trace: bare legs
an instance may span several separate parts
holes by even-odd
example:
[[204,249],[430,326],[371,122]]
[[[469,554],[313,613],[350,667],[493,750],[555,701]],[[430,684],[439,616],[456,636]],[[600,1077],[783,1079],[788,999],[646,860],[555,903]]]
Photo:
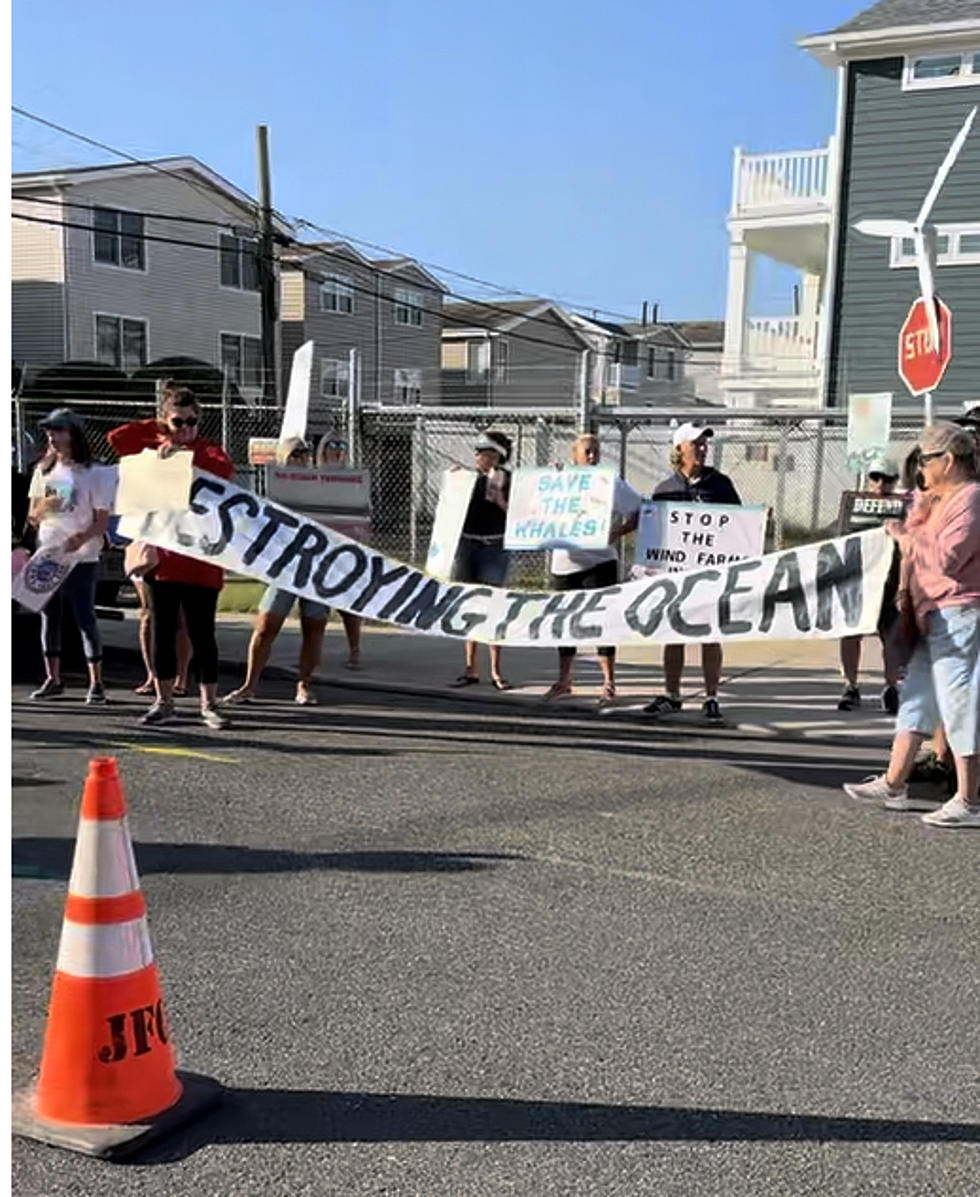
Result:
[[[717,698],[723,659],[722,645],[713,643],[701,644],[701,662],[706,697]],[[664,646],[663,655],[663,664],[666,692],[670,697],[679,698],[681,677],[685,661],[685,644],[669,644]]]
[[227,700],[233,702],[253,697],[262,673],[269,660],[273,645],[283,625],[285,617],[271,612],[260,612],[257,617],[253,632],[249,643],[246,675],[242,686],[227,696]]
[[322,646],[327,619],[311,619],[301,617],[301,645],[299,659],[299,674],[296,697],[298,702],[308,704],[314,701],[311,687],[313,675],[321,662]]
[[[467,640],[464,647],[465,676],[479,678],[478,654],[479,642]],[[490,666],[491,678],[496,682],[503,682],[501,670],[502,646],[490,644],[489,649]]]
[[340,612],[341,617],[344,627],[348,648],[348,655],[347,668],[355,670],[360,669],[360,655],[361,631],[363,618],[350,612]]

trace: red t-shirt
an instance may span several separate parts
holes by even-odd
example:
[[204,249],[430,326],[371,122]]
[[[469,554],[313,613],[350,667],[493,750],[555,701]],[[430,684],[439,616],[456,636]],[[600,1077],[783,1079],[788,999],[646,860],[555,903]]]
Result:
[[[198,585],[220,590],[225,576],[221,568],[175,552],[159,549],[159,564],[153,574],[154,579],[165,582],[176,582]],[[166,441],[155,418],[128,423],[112,430],[106,435],[110,445],[120,457],[139,453],[148,448],[157,448]],[[191,445],[194,466],[222,478],[229,479],[234,473],[233,463],[221,448],[199,436]]]

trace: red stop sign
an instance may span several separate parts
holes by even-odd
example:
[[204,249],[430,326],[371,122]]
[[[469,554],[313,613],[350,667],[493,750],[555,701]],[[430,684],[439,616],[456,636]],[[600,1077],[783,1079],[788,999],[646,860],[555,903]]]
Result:
[[916,396],[936,389],[952,357],[952,320],[951,311],[943,301],[937,297],[936,302],[939,320],[939,349],[937,353],[929,347],[929,325],[925,301],[920,297],[912,304],[900,331],[898,345],[898,372],[912,395]]

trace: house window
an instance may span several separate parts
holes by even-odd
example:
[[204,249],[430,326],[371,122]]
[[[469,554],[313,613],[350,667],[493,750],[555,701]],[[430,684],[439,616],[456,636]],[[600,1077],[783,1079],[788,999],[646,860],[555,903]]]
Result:
[[142,214],[95,207],[93,214],[93,257],[96,262],[134,270],[145,271],[145,249],[143,219]]
[[617,352],[616,361],[625,366],[630,367],[635,367],[639,364],[638,353],[638,344],[634,341],[622,341],[617,343]]
[[112,315],[97,314],[95,318],[96,357],[99,362],[129,373],[147,364],[147,323],[141,320]]
[[229,234],[220,234],[220,286],[235,289],[256,291],[260,289],[258,259],[258,242],[253,239],[242,238]]
[[649,380],[664,381],[675,381],[677,377],[677,369],[676,354],[674,350],[649,348],[647,358],[647,376]]
[[338,275],[329,275],[320,286],[320,311],[343,314],[351,314],[354,309],[354,293],[350,276]]
[[[955,224],[944,224],[937,227],[936,244],[936,265],[974,265],[980,263],[980,222]],[[892,238],[891,245],[890,264],[892,268],[916,266],[915,245],[912,238]]]
[[395,323],[403,325],[421,326],[423,321],[424,297],[420,292],[397,287],[394,292],[395,305],[394,309]]
[[477,384],[485,382],[489,371],[489,346],[486,340],[467,341],[466,382],[472,384]]
[[393,398],[396,403],[408,405],[417,405],[421,403],[422,397],[422,370],[417,368],[407,369],[396,369],[394,371],[394,381]]
[[509,342],[501,339],[494,339],[491,343],[491,363],[494,382],[506,384],[510,379],[510,367]]
[[787,473],[795,471],[795,458],[792,454],[782,455],[777,453],[773,455],[772,463],[773,471],[779,473]]
[[769,455],[769,446],[766,444],[747,444],[746,449],[745,458],[746,462],[763,462],[768,461]]
[[264,372],[261,339],[243,334],[223,333],[220,336],[220,364],[229,381],[242,390],[260,390],[263,385]]
[[907,90],[980,84],[980,49],[974,48],[966,51],[947,51],[940,53],[906,57],[902,84],[903,90]]
[[349,360],[320,358],[320,393],[322,397],[343,399],[347,397],[349,386]]

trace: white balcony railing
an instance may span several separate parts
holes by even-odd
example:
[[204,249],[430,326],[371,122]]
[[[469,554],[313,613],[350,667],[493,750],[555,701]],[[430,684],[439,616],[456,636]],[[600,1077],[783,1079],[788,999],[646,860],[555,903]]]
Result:
[[831,144],[827,148],[771,154],[747,154],[737,147],[735,151],[732,208],[732,216],[743,216],[829,210],[829,193]]
[[640,384],[640,367],[635,365],[625,365],[621,363],[609,363],[607,367],[606,384],[607,388],[615,390],[636,391]]
[[766,318],[750,318],[746,323],[740,345],[726,346],[722,373],[731,381],[755,379],[767,377],[773,379],[773,385],[779,385],[778,380],[792,376],[797,379],[816,378],[819,374],[818,323],[794,317],[770,317]]

